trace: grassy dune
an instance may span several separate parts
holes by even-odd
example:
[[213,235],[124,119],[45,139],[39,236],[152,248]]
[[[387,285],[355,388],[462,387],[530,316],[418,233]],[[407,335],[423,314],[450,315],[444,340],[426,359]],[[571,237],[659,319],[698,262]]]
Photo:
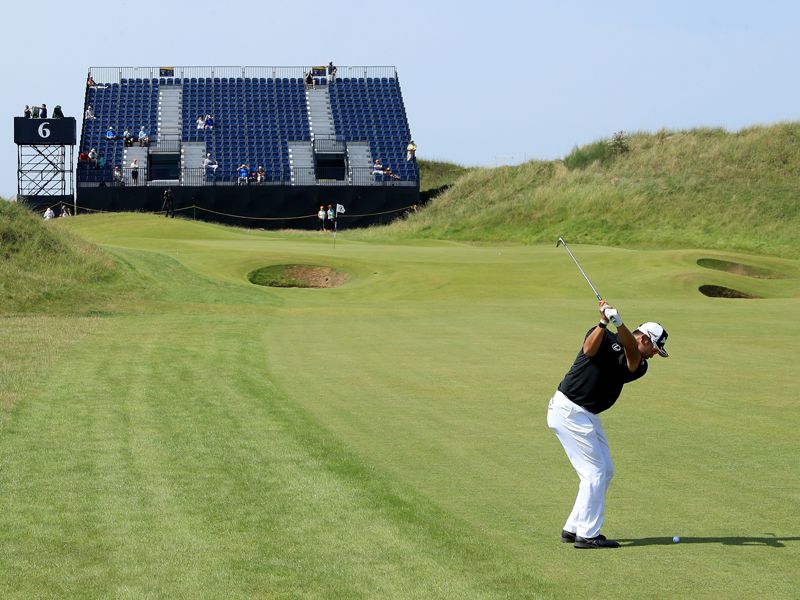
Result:
[[[660,319],[670,331],[671,359],[655,361],[646,379],[631,385],[605,420],[618,472],[609,496],[606,533],[622,539],[625,549],[582,554],[557,540],[578,484],[545,421],[546,401],[570,364],[586,329],[597,319],[593,298],[562,249],[541,245],[364,241],[341,234],[334,250],[329,234],[267,233],[143,215],[98,215],[34,225],[59,239],[76,239],[105,265],[50,317],[40,313],[0,317],[0,416],[0,593],[4,598],[61,597],[555,598],[795,597],[800,581],[795,566],[800,558],[795,509],[800,498],[795,436],[798,395],[792,378],[800,326],[791,316],[800,308],[800,262],[786,258],[694,249],[637,250],[573,244],[587,270],[629,322]],[[248,272],[272,264],[322,264],[348,273],[347,284],[333,289],[270,289],[248,283]],[[709,299],[696,290],[703,283],[734,287],[764,298],[756,301]],[[732,263],[750,266],[739,273],[718,269]]]
[[598,150],[597,143],[576,150],[563,161],[534,161],[515,167],[472,170],[460,177],[428,207],[386,230],[374,230],[364,235],[377,239],[383,236],[493,242],[550,243],[563,234],[569,241],[634,248],[693,248],[728,249],[798,258],[800,205],[797,201],[797,182],[800,177],[800,123],[791,123],[765,127],[756,127],[733,133],[714,129],[636,134],[630,138],[630,152],[617,156]]

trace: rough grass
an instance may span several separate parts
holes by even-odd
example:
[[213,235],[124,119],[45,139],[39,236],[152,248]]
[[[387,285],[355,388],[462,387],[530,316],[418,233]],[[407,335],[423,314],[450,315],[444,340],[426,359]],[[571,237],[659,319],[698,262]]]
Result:
[[68,304],[83,304],[117,276],[117,267],[109,254],[97,246],[88,243],[67,231],[62,220],[44,221],[20,204],[0,200],[0,309],[0,314],[23,312],[62,312],[72,310]]
[[789,123],[765,127],[754,127],[734,133],[713,129],[634,134],[630,138],[630,152],[610,157],[596,149],[606,145],[605,140],[577,149],[564,161],[533,161],[514,167],[472,170],[463,174],[424,209],[384,229],[371,230],[367,237],[426,238],[490,242],[551,243],[561,234],[569,241],[625,247],[698,248],[741,250],[754,253],[793,257],[800,255],[800,204],[796,199],[797,182],[800,175],[800,123]]

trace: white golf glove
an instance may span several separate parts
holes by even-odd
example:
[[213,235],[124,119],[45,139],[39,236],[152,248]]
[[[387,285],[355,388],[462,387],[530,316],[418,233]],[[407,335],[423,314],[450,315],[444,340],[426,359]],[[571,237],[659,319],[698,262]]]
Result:
[[623,321],[617,310],[610,307],[604,309],[603,313],[608,320],[616,327],[622,326]]

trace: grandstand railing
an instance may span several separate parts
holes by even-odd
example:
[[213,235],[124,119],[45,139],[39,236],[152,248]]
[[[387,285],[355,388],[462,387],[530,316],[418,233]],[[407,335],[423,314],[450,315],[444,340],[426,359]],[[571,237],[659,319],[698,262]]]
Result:
[[147,167],[139,166],[138,177],[134,180],[131,167],[120,168],[117,175],[112,167],[94,168],[81,166],[84,176],[77,181],[77,187],[96,187],[195,186],[277,185],[360,186],[417,186],[416,181],[394,180],[387,176],[373,174],[372,168],[345,168],[345,179],[337,179],[338,171],[320,172],[313,168],[296,168],[278,173],[267,173],[264,182],[258,182],[256,171],[251,172],[247,181],[240,180],[238,171],[222,171],[218,168],[216,172],[209,168],[181,168],[177,179],[148,180]]
[[[163,67],[90,67],[89,74],[97,84],[110,84],[119,83],[125,79],[156,79],[168,84],[178,79],[205,78],[266,78],[277,78],[302,79],[309,70],[323,65],[312,65],[308,66],[183,66],[169,67],[173,74],[168,77],[159,75]],[[337,66],[336,78],[397,78],[396,66]]]
[[346,145],[342,136],[326,135],[316,135],[313,139],[313,148],[316,153],[339,154],[344,154],[346,151]]

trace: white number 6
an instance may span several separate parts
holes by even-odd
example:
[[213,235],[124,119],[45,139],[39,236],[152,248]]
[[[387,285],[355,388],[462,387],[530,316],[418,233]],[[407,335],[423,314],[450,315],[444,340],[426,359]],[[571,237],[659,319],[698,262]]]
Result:
[[39,126],[38,131],[40,137],[45,138],[49,137],[50,135],[50,130],[45,126],[49,125],[49,122],[44,122]]

